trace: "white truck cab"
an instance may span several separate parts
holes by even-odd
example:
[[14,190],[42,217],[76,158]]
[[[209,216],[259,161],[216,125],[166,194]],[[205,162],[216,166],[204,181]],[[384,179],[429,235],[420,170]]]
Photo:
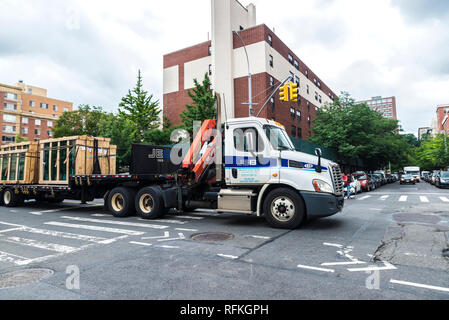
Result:
[[264,214],[269,223],[276,227],[292,228],[297,226],[305,219],[331,216],[341,211],[344,204],[343,185],[340,168],[336,163],[321,157],[321,150],[317,150],[316,156],[296,151],[285,129],[280,123],[260,118],[251,117],[228,120],[225,124],[224,137],[225,181],[227,188],[220,191],[218,201],[218,210],[245,212],[251,213],[255,211],[259,216]]

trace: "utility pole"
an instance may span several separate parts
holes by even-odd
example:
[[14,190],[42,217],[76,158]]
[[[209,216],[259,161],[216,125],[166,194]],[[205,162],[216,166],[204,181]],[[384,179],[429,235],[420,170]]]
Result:
[[255,116],[254,115],[254,111],[253,106],[254,106],[258,105],[252,102],[252,76],[250,68],[250,64],[248,54],[245,43],[239,34],[235,31],[232,32],[239,38],[243,45],[245,52],[247,60],[248,70],[248,97],[249,95],[248,103],[241,103],[244,105],[248,105],[249,107],[249,117]]

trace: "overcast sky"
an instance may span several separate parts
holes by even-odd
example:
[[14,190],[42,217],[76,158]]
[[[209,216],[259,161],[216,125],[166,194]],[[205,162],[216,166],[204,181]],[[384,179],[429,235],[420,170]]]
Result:
[[[0,0],[0,82],[10,84],[22,79],[27,83],[47,88],[50,97],[73,101],[75,106],[84,103],[103,106],[106,110],[115,111],[121,98],[135,83],[138,68],[142,70],[145,88],[162,102],[162,55],[207,40],[210,29],[210,0],[177,0],[165,1],[143,0],[112,1],[94,0],[36,0],[30,1]],[[287,2],[264,0],[252,0],[257,8],[257,21],[275,29],[276,34],[326,83],[336,92],[347,91],[357,100],[369,99],[374,96],[397,96],[398,116],[405,130],[416,134],[419,127],[429,126],[438,104],[449,104],[449,0],[299,0]],[[244,5],[250,4],[250,0],[241,0]]]

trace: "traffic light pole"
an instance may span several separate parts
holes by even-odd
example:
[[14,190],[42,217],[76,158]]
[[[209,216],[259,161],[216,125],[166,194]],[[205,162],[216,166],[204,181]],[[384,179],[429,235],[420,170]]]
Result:
[[254,113],[253,106],[257,105],[252,102],[252,75],[250,69],[250,64],[248,54],[245,43],[244,42],[240,35],[235,31],[232,32],[239,38],[243,45],[244,50],[246,55],[248,67],[248,94],[249,98],[248,103],[241,103],[244,105],[248,105],[249,107],[249,115],[250,117],[254,116]]
[[269,97],[263,106],[260,110],[256,117],[260,117],[259,116],[262,112],[270,100],[284,84],[288,82],[286,81],[293,80],[293,77],[291,75],[281,83],[273,92]]

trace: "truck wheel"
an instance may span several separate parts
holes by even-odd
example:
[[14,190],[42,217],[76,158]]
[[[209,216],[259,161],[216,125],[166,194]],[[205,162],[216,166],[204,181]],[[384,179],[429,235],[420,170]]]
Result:
[[159,192],[155,188],[147,187],[140,190],[137,195],[135,201],[135,205],[138,215],[144,219],[155,219],[160,217],[167,213],[169,209],[166,209],[164,206],[163,200]]
[[135,195],[135,191],[131,189],[122,187],[119,187],[114,189],[109,193],[107,201],[109,211],[111,212],[113,216],[118,218],[127,217],[135,213],[134,201]]
[[270,225],[275,228],[288,229],[295,229],[305,220],[305,208],[301,197],[293,190],[285,188],[280,188],[274,190],[269,193],[264,202],[264,212],[265,218]]
[[15,194],[13,190],[9,188],[8,188],[4,190],[3,195],[3,201],[5,206],[8,207],[15,207],[23,203],[23,199],[20,195],[16,194]]

